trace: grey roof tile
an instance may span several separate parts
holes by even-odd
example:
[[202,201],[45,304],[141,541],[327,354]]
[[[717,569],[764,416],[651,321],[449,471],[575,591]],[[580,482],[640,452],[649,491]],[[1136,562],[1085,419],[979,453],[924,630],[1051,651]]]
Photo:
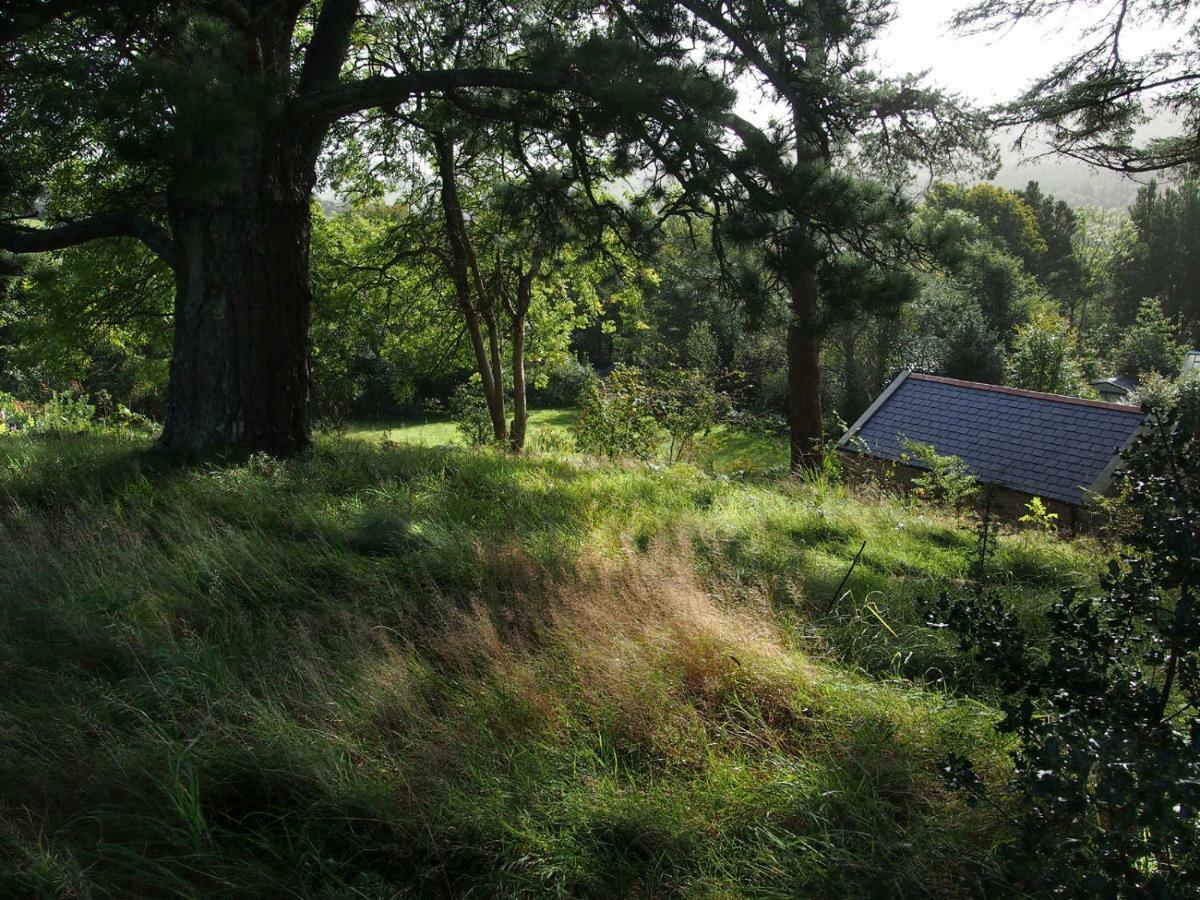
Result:
[[912,373],[908,376],[866,420],[858,422],[852,432],[872,456],[899,461],[902,437],[932,445],[940,454],[960,456],[981,481],[1077,505],[1083,504],[1086,492],[1143,424],[1144,415],[1139,408],[1015,390]]

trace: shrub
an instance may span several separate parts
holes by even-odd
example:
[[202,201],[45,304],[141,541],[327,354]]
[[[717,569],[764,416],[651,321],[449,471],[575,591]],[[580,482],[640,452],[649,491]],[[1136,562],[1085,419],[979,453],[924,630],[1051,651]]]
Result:
[[615,458],[625,456],[648,460],[652,456],[658,442],[658,423],[655,417],[652,390],[637,368],[618,367],[603,381],[590,386],[581,398],[580,413],[573,427],[577,446],[583,452]]
[[1200,435],[1200,374],[1190,374],[1179,381],[1177,386],[1176,403],[1176,413],[1181,428],[1195,435]]
[[[1036,640],[996,595],[980,590],[965,598],[939,600],[939,623],[958,633],[961,649],[992,672],[1004,693],[1002,730],[1019,737],[1012,787],[1021,801],[1018,840],[1010,852],[1020,894],[1042,896],[1151,897],[1193,896],[1200,879],[1200,676],[1200,555],[1195,551],[1200,525],[1200,457],[1188,434],[1169,420],[1129,452],[1124,480],[1138,520],[1124,536],[1129,552],[1111,562],[1099,596],[1083,599],[1070,590],[1046,613],[1046,640]],[[975,773],[958,764],[951,782],[977,793]]]
[[471,384],[461,384],[456,387],[448,401],[448,410],[459,431],[469,446],[476,447],[485,445],[494,441],[494,431],[489,407],[480,386]]
[[927,470],[912,480],[913,492],[920,499],[944,506],[959,506],[973,497],[978,492],[978,483],[963,460],[955,455],[940,455],[932,445],[903,438],[900,443],[903,449],[900,461]]
[[1044,313],[1018,329],[1009,363],[1009,376],[1012,384],[1021,389],[1079,396],[1091,392],[1076,354],[1077,337],[1064,318],[1056,315]]
[[1191,374],[1177,380],[1152,372],[1143,377],[1142,382],[1132,398],[1149,412],[1173,416],[1181,429],[1194,434],[1200,424],[1200,375]]
[[717,390],[711,380],[703,371],[692,369],[661,373],[653,401],[658,410],[660,419],[670,438],[667,455],[668,463],[678,462],[693,449],[695,436],[708,434],[729,406],[726,396]]
[[598,381],[598,377],[594,369],[573,356],[568,356],[548,370],[542,377],[543,383],[536,387],[535,395],[539,403],[548,406],[577,406],[584,392]]
[[1044,502],[1040,497],[1034,495],[1026,505],[1026,513],[1019,517],[1019,522],[1047,533],[1054,532],[1057,528],[1058,514],[1049,511]]
[[715,376],[720,368],[719,349],[716,337],[709,323],[704,320],[692,326],[688,333],[685,344],[685,353],[687,365],[692,369],[709,377]]
[[12,394],[0,392],[0,422],[5,432],[18,432],[33,429],[35,422],[34,413],[36,409],[35,405],[17,400]]
[[93,427],[95,407],[84,395],[80,394],[55,391],[49,400],[41,406],[35,417],[34,431],[44,433],[76,433],[88,431]]

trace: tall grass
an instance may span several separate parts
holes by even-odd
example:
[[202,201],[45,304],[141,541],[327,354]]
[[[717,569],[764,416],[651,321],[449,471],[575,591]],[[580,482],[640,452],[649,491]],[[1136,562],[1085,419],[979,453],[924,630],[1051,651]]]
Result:
[[[419,895],[971,896],[996,877],[994,847],[1006,838],[1001,796],[980,805],[948,788],[939,770],[949,753],[966,755],[996,784],[1007,763],[988,706],[927,687],[926,671],[956,662],[922,618],[918,600],[935,584],[963,577],[971,539],[956,524],[885,501],[864,503],[836,487],[732,483],[683,467],[667,471],[325,439],[306,459],[178,468],[156,458],[136,441],[92,436],[0,441],[0,896],[216,896],[381,897]],[[997,563],[1030,613],[1063,581],[1089,578],[1089,547],[1020,536],[1004,539]],[[842,597],[831,596],[863,539],[869,547]]]

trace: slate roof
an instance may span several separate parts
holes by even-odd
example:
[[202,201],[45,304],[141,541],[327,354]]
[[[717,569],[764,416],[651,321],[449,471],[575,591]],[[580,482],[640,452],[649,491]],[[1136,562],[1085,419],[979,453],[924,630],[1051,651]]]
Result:
[[1186,376],[1194,372],[1200,373],[1200,350],[1191,350],[1186,354],[1182,369],[1182,374]]
[[900,460],[902,438],[933,445],[938,453],[961,457],[980,481],[1082,507],[1090,490],[1100,490],[1099,479],[1106,476],[1115,457],[1134,437],[1145,419],[1140,407],[1039,393],[921,374],[903,372],[838,442],[841,448],[892,461]]

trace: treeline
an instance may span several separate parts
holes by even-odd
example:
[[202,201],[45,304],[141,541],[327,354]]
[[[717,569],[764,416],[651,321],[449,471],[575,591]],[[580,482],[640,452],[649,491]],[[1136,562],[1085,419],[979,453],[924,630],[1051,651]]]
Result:
[[[430,139],[428,159],[405,167],[407,189],[399,195],[335,206],[314,217],[312,258],[314,411],[318,423],[409,413],[447,400],[456,386],[470,381],[488,400],[499,440],[522,430],[525,401],[570,405],[593,372],[623,365],[658,371],[681,367],[721,372],[721,384],[743,410],[769,419],[786,413],[788,296],[783,284],[717,215],[635,218],[626,205],[584,202],[579,185],[546,183],[546,167],[522,177],[505,153],[466,153],[452,161]],[[1031,184],[1019,193],[984,183],[970,187],[936,183],[910,217],[917,252],[905,265],[919,286],[912,301],[879,315],[830,322],[822,351],[824,404],[831,432],[856,416],[900,367],[1036,390],[1091,396],[1090,381],[1104,377],[1178,376],[1184,349],[1200,343],[1200,184],[1145,185],[1128,213],[1070,207]],[[97,242],[47,255],[4,283],[0,335],[0,389],[24,401],[72,391],[162,418],[171,345],[172,279],[146,250],[131,242]]]

